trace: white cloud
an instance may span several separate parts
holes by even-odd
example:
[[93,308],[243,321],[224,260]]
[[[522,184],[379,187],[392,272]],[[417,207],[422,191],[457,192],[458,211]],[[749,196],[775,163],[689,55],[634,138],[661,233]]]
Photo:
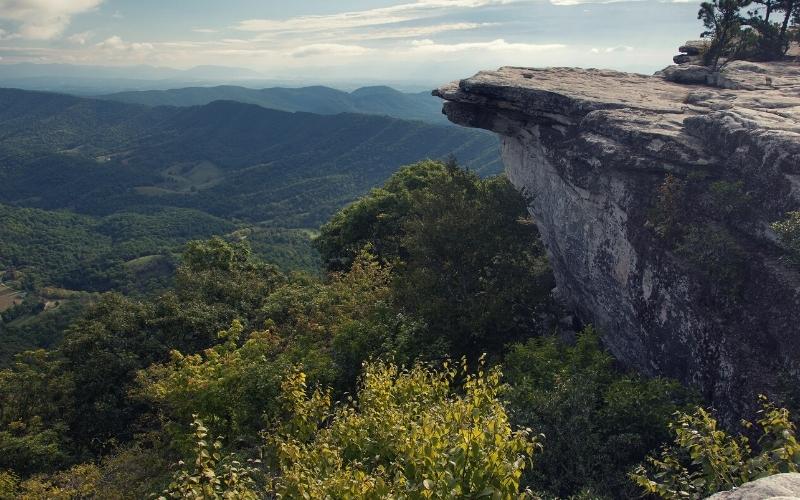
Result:
[[0,29],[0,41],[5,40],[9,40],[17,38],[21,37],[20,36],[20,35],[12,33],[10,33],[4,29]]
[[124,17],[124,16],[121,12],[117,10],[111,16],[112,18],[117,19],[123,19]]
[[70,23],[72,16],[94,9],[101,4],[104,0],[0,0],[0,18],[19,22],[19,35],[24,38],[46,40],[59,36]]
[[356,45],[334,44],[313,44],[304,46],[291,51],[289,55],[296,58],[313,57],[317,56],[336,57],[358,57],[373,51],[371,49]]
[[95,45],[99,49],[104,50],[110,53],[131,52],[142,52],[151,51],[154,49],[154,45],[150,43],[132,43],[126,42],[120,37],[115,35]]
[[610,47],[602,49],[595,48],[589,49],[592,54],[608,53],[625,52],[630,52],[634,50],[634,47],[628,46],[613,46],[615,47]]
[[[647,0],[550,0],[550,4],[558,6],[572,6],[588,4],[607,4],[627,2],[641,2]],[[693,2],[696,0],[678,0],[677,1]]]
[[422,19],[438,15],[450,9],[467,9],[495,5],[512,3],[519,0],[417,0],[416,2],[395,5],[387,7],[325,15],[317,15],[301,16],[285,19],[252,19],[241,21],[235,28],[242,31],[265,32],[298,32],[329,31],[385,25]]
[[91,31],[84,31],[86,32],[76,33],[68,37],[67,36],[67,40],[72,43],[78,45],[84,45],[91,40],[94,35]]
[[494,23],[474,23],[462,22],[460,23],[449,23],[424,26],[419,26],[395,28],[388,28],[351,34],[347,36],[349,40],[378,40],[391,39],[414,38],[434,35],[446,32],[472,30],[497,25]]
[[207,34],[219,33],[218,32],[218,30],[214,29],[204,28],[195,28],[191,30],[196,33]]
[[566,48],[566,45],[558,44],[539,44],[517,43],[509,43],[502,39],[498,39],[486,42],[471,42],[451,44],[445,44],[437,43],[429,39],[423,40],[416,40],[412,42],[412,52],[429,54],[436,53],[453,53],[469,51],[508,52],[543,52],[562,49]]

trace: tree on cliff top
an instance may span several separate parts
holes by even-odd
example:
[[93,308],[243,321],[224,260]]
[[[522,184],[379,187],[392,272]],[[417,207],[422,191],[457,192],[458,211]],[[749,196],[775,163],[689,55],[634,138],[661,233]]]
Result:
[[[774,60],[782,58],[786,53],[792,40],[797,38],[796,26],[800,17],[800,0],[713,0],[709,2],[703,2],[697,15],[707,29],[700,35],[704,38],[710,38],[711,42],[704,55],[704,63],[714,69],[719,68],[721,58],[728,62],[736,59],[759,60]],[[747,16],[743,10],[755,3],[755,8],[746,12]],[[778,22],[774,21],[776,13],[782,13]]]
[[723,57],[729,59],[736,58],[741,50],[742,28],[745,20],[741,13],[742,9],[750,4],[752,0],[713,0],[709,2],[703,2],[698,13],[698,17],[706,29],[700,36],[704,38],[712,38],[711,43],[704,56],[705,63],[715,69],[719,67],[719,60]]

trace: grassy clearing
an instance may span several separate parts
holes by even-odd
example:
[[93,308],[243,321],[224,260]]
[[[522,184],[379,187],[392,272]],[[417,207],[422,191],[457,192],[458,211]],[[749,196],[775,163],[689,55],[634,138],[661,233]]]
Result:
[[4,284],[0,284],[0,312],[3,312],[20,303],[21,303],[24,296],[20,293],[10,288]]
[[210,188],[220,183],[223,179],[224,175],[221,169],[209,161],[203,161],[196,163],[179,163],[171,166],[162,172],[164,181],[157,185],[136,187],[135,191],[140,194],[148,196],[159,196],[175,194],[190,194]]

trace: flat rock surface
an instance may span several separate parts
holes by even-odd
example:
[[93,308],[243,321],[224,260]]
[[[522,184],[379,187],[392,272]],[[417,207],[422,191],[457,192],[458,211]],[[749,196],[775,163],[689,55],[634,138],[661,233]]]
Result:
[[483,71],[469,78],[443,86],[433,93],[449,101],[479,104],[490,102],[497,106],[526,113],[545,112],[559,112],[567,115],[584,114],[594,110],[624,108],[652,113],[704,114],[709,111],[728,110],[754,121],[757,126],[800,133],[800,64],[787,62],[766,64],[738,61],[730,64],[722,76],[744,87],[739,89],[724,89],[701,85],[689,85],[674,83],[659,77],[605,70],[570,68],[532,68],[504,67],[494,71]]
[[796,473],[789,473],[785,474],[779,474],[760,479],[746,484],[732,491],[721,492],[711,496],[707,500],[788,500],[792,499],[796,500],[800,499],[800,474]]

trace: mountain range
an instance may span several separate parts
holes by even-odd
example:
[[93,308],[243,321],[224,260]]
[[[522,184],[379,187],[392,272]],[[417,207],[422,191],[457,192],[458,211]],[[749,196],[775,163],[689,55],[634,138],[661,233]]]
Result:
[[[64,224],[81,226],[84,234],[92,234],[112,216],[124,216],[128,222],[102,234],[108,250],[96,264],[97,270],[113,267],[107,260],[121,259],[125,262],[152,254],[155,248],[151,241],[128,243],[124,254],[113,254],[133,233],[145,237],[162,227],[181,227],[187,239],[216,234],[220,227],[259,235],[261,254],[271,255],[279,244],[282,254],[309,252],[308,236],[341,207],[385,181],[398,167],[426,158],[455,158],[463,165],[487,175],[501,171],[497,140],[493,135],[479,131],[373,115],[346,113],[328,115],[275,110],[236,101],[218,101],[196,106],[149,106],[25,90],[0,89],[0,202],[13,211],[35,209],[39,211],[6,215],[21,221],[7,238],[21,242],[32,217],[45,225],[52,211],[80,214],[84,219],[69,218],[54,231],[64,235]],[[0,258],[0,268],[32,266],[39,262],[64,260],[57,256],[47,260],[36,253],[56,252],[51,241],[31,242]],[[105,289],[103,283],[80,283],[80,276],[67,284],[86,289]],[[290,260],[303,266],[311,261],[306,254]],[[56,278],[44,272],[43,281]]]
[[292,112],[299,111],[323,114],[352,113],[383,115],[412,120],[421,120],[433,123],[448,124],[441,112],[441,101],[427,92],[405,93],[386,86],[363,87],[351,92],[347,92],[323,86],[315,86],[296,88],[284,88],[278,87],[258,89],[227,85],[211,87],[193,87],[165,90],[131,91],[98,96],[101,99],[152,106],[166,105],[177,106],[190,106],[208,104],[214,101],[227,100],[253,104],[272,109]]

